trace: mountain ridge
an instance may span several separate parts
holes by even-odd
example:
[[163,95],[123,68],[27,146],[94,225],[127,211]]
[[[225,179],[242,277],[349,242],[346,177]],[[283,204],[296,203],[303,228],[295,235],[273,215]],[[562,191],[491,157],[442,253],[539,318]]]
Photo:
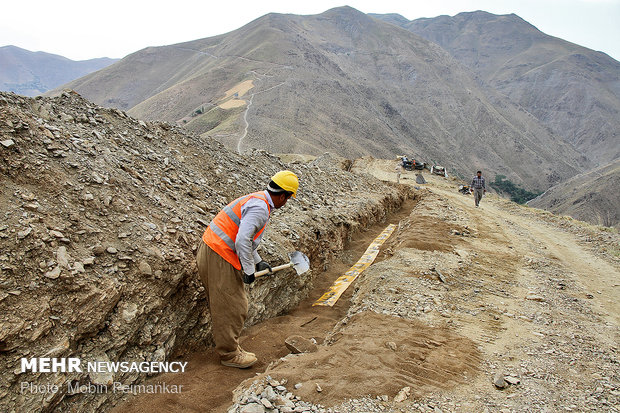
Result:
[[2,63],[0,71],[0,90],[20,94],[26,96],[33,96],[42,94],[70,81],[110,65],[119,60],[104,57],[79,61],[75,61],[59,55],[40,51],[34,52],[11,45],[0,47],[0,59]]
[[309,16],[268,14],[224,35],[138,51],[105,69],[65,85],[98,104],[120,108],[134,116],[148,120],[160,119],[181,124],[193,132],[216,137],[230,148],[246,149],[253,147],[275,152],[320,154],[328,150],[349,157],[368,155],[384,157],[407,154],[448,165],[453,172],[467,177],[476,168],[506,175],[515,182],[541,191],[579,172],[589,162],[552,134],[529,114],[490,88],[480,85],[473,74],[439,46],[402,28],[377,20],[348,6]]
[[620,63],[607,55],[544,33],[515,14],[497,15],[481,11],[460,13],[454,16],[443,16],[405,21],[392,16],[376,14],[372,16],[398,25],[442,46],[458,60],[473,70],[484,81],[527,110],[561,137],[599,165],[605,164],[620,157],[619,135],[620,121]]

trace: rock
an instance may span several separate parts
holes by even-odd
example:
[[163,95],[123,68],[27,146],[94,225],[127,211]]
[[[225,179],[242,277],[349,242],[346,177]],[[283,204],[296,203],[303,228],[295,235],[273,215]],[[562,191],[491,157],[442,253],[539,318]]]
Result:
[[6,140],[0,141],[0,143],[3,147],[8,148],[9,148],[15,144],[15,142],[11,139]]
[[421,184],[426,184],[425,178],[424,178],[422,174],[416,174],[416,183]]
[[105,250],[110,254],[117,254],[118,252],[119,251],[115,248],[113,247],[109,247]]
[[400,403],[406,400],[409,396],[411,392],[411,388],[408,386],[403,388],[399,391],[399,392],[394,398],[394,402],[396,403]]
[[277,395],[276,394],[272,386],[268,386],[262,391],[261,396],[262,397],[267,399],[270,401],[275,401]]
[[293,354],[306,353],[310,353],[318,351],[318,346],[302,336],[294,335],[288,337],[285,341],[286,346]]
[[56,266],[54,269],[45,273],[44,276],[51,279],[57,279],[60,275],[61,271],[61,267],[60,266]]
[[141,274],[147,276],[151,276],[152,274],[152,270],[150,265],[145,261],[141,261],[138,267]]
[[81,262],[77,261],[79,262],[75,262],[73,266],[73,270],[78,273],[84,273],[85,271],[84,265]]
[[504,375],[501,373],[497,373],[494,378],[493,383],[497,389],[505,389],[509,385],[504,378]]
[[294,385],[295,390],[296,389],[300,389],[303,385],[302,383],[298,383]]
[[[95,257],[87,257],[82,260],[82,264],[86,266],[87,265],[93,265],[94,263]],[[103,254],[103,251],[102,252]]]
[[276,406],[276,407],[280,407],[285,406],[290,408],[294,408],[295,404],[289,399],[282,396],[278,395],[275,400],[274,402]]
[[69,264],[67,251],[66,247],[62,246],[58,248],[56,255],[56,260],[61,268],[69,268]]
[[520,384],[520,379],[516,377],[512,376],[506,376],[505,375],[504,380],[511,385],[515,385]]
[[386,347],[387,347],[394,351],[398,350],[397,349],[397,347],[396,343],[392,342],[387,342],[385,343]]
[[104,246],[98,245],[94,247],[93,248],[93,254],[97,256],[100,256],[104,254],[105,250]]
[[263,405],[256,403],[250,403],[240,408],[240,413],[265,413],[265,409]]
[[529,300],[540,302],[544,302],[545,301],[544,297],[541,296],[533,293],[527,293],[529,294],[525,297],[528,301]]
[[31,203],[25,204],[24,207],[26,209],[35,212],[37,212],[40,207],[40,204],[37,202],[33,202]]
[[32,232],[32,228],[30,227],[22,231],[19,231],[17,234],[18,239],[23,239],[27,237]]
[[321,391],[322,393],[322,389],[321,386],[317,383],[315,383],[316,387],[316,391],[320,393]]
[[49,233],[50,236],[57,238],[64,238],[64,234],[63,236],[62,232],[55,230],[50,230]]
[[273,409],[274,406],[273,405],[268,399],[264,398],[263,398],[260,400],[263,406],[268,409]]

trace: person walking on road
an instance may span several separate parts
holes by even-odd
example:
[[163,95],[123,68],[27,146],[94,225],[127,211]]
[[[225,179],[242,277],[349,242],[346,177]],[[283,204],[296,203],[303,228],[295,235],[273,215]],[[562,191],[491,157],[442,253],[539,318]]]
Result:
[[239,345],[239,337],[247,316],[248,304],[244,284],[251,284],[255,279],[255,272],[267,269],[271,272],[271,266],[261,258],[257,251],[273,208],[282,208],[291,196],[295,197],[299,186],[298,178],[293,172],[285,170],[277,173],[271,178],[266,190],[245,195],[231,202],[216,215],[203,234],[196,258],[199,275],[207,293],[216,351],[222,365],[239,368],[248,368],[257,361],[256,355],[242,349]]
[[473,188],[474,194],[475,206],[478,207],[484,193],[486,193],[485,179],[481,176],[481,171],[477,171],[477,175],[473,178],[471,186]]

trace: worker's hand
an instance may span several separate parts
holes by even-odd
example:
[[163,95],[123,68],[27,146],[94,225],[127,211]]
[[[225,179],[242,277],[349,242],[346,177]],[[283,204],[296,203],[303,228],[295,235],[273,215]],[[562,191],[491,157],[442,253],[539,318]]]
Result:
[[267,274],[268,275],[274,274],[273,273],[272,268],[269,263],[268,264],[267,262],[263,260],[256,264],[256,272],[268,269],[269,270]]
[[246,284],[250,284],[254,282],[255,280],[255,276],[256,275],[252,274],[249,275],[244,272],[243,277],[243,282]]

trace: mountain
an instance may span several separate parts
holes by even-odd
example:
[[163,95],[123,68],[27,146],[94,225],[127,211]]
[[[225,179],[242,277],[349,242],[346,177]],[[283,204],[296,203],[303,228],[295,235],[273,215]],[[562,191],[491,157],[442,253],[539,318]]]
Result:
[[349,7],[341,7],[313,16],[268,14],[228,34],[168,46],[147,48],[132,54],[113,65],[65,85],[97,104],[119,108],[138,118],[176,122],[194,132],[215,137],[231,148],[241,152],[252,147],[265,149],[271,152],[319,154],[328,151],[350,158],[365,155],[384,157],[406,154],[446,165],[451,174],[466,176],[481,168],[488,176],[500,172],[514,182],[535,190],[543,190],[580,172],[589,162],[530,114],[493,89],[479,83],[472,72],[435,44],[399,27],[373,18]]
[[554,186],[538,197],[528,202],[530,206],[546,209],[556,214],[565,215],[597,225],[601,225],[611,227],[620,225],[620,194],[618,190],[620,182],[620,159],[611,163],[579,175],[567,181]]
[[596,163],[602,165],[620,157],[620,63],[607,55],[546,34],[514,14],[506,15],[496,15],[480,11],[410,21],[402,16],[390,14],[373,16],[404,28],[438,44],[475,72],[484,83],[492,86],[532,114],[553,131]]
[[33,96],[42,94],[63,84],[103,68],[119,60],[118,59],[102,58],[79,61],[74,61],[58,55],[41,52],[33,52],[14,46],[0,47],[0,90],[15,93],[26,96]]

